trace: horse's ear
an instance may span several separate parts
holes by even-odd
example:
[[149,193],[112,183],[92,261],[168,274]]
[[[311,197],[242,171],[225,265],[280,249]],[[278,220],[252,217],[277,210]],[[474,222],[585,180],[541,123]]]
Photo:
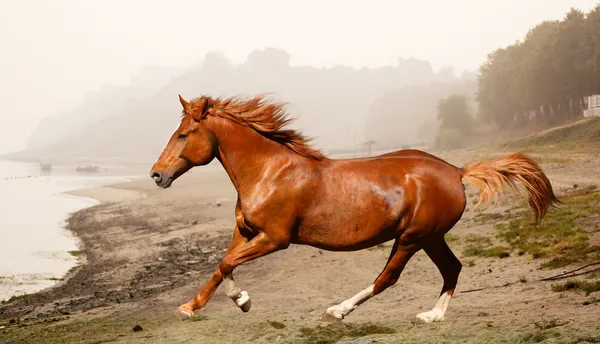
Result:
[[214,102],[212,99],[208,98],[202,98],[196,103],[195,104],[192,110],[192,115],[196,120],[200,120],[205,118],[208,114],[208,110],[214,107]]
[[186,110],[186,112],[190,109],[190,105],[186,100],[185,101],[179,93],[179,99],[182,106],[185,112]]

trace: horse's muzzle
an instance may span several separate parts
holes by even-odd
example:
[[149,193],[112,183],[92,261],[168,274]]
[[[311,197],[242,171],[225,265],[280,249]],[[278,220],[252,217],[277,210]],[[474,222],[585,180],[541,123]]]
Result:
[[170,187],[173,181],[173,176],[166,174],[162,174],[159,172],[155,171],[151,171],[150,174],[151,178],[155,181],[156,185],[162,188],[166,188]]

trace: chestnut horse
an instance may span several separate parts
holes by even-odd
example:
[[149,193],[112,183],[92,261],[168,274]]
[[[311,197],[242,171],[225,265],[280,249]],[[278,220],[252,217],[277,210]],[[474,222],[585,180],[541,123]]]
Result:
[[181,122],[151,170],[151,176],[159,187],[167,188],[180,176],[193,167],[208,164],[216,157],[229,175],[238,195],[235,211],[236,223],[230,245],[212,277],[195,297],[179,307],[179,311],[191,318],[198,309],[203,308],[220,284],[224,283],[226,294],[246,313],[252,305],[248,293],[239,288],[233,278],[233,270],[241,264],[286,248],[291,244],[308,245],[330,251],[354,251],[368,248],[393,239],[394,244],[384,269],[371,285],[354,296],[326,310],[321,319],[326,320],[342,319],[364,302],[395,284],[408,261],[418,250],[423,249],[437,267],[443,278],[441,293],[432,310],[418,314],[417,318],[427,323],[443,320],[451,297],[455,289],[462,265],[445,242],[444,236],[460,219],[467,203],[462,178],[480,190],[479,204],[501,194],[505,184],[517,191],[515,182],[522,182],[529,195],[529,202],[538,223],[550,207],[559,203],[553,192],[550,181],[534,161],[520,153],[489,161],[471,163],[458,168],[430,154],[416,150],[401,150],[374,157],[351,159],[330,159],[308,145],[308,141],[301,133],[283,127],[290,121],[282,105],[265,100],[261,95],[244,102],[236,98],[220,99],[201,97],[188,102],[179,96],[183,111]]

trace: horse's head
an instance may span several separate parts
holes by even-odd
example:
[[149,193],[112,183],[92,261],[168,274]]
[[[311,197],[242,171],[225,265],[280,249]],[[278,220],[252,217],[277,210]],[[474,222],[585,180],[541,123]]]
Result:
[[172,135],[166,146],[151,170],[150,175],[155,181],[157,185],[163,188],[167,188],[171,185],[173,181],[193,167],[210,163],[216,155],[217,151],[217,140],[212,131],[207,128],[204,120],[213,104],[212,100],[208,98],[202,98],[196,101],[189,103],[179,96],[180,101],[183,107],[183,114],[180,125]]

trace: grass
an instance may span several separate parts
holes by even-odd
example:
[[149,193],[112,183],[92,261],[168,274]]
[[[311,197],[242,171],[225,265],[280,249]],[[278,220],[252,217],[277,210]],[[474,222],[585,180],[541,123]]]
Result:
[[524,335],[519,343],[539,343],[544,341],[549,338],[558,336],[558,334],[550,332],[542,331],[538,330],[538,331]]
[[577,148],[595,146],[599,146],[600,140],[600,118],[585,119],[566,125],[547,130],[534,135],[529,136],[506,143],[502,146],[508,148],[542,147],[543,146],[559,146],[563,148]]
[[542,321],[534,322],[535,327],[540,330],[544,330],[557,327],[560,326],[565,325],[567,322],[561,320],[555,317],[552,318],[547,320],[545,319],[540,320]]
[[592,305],[590,304],[600,303],[600,299],[596,298],[592,298],[594,299],[584,301],[582,304],[585,305]]
[[307,339],[309,343],[326,344],[333,344],[346,337],[353,338],[361,337],[376,334],[392,334],[397,332],[394,329],[389,327],[370,323],[362,324],[336,323],[327,326],[320,326],[312,328],[303,327],[299,330],[303,338]]
[[456,236],[452,234],[448,233],[446,233],[444,237],[446,242],[449,243],[455,242],[459,240],[459,237]]
[[600,280],[592,281],[586,281],[574,279],[571,279],[564,282],[556,284],[552,284],[551,287],[552,291],[556,292],[571,291],[583,291],[588,295],[594,292],[600,291]]
[[479,247],[469,246],[463,250],[463,255],[469,257],[473,256],[484,257],[490,257],[505,258],[510,256],[510,253],[506,247],[498,246],[494,246],[487,248],[483,248]]
[[0,304],[5,304],[20,300],[24,300],[26,302],[36,297],[36,294],[23,294],[21,295],[15,295],[6,300],[1,301]]
[[530,211],[519,213],[516,218],[506,223],[497,224],[498,237],[507,242],[511,249],[516,249],[522,254],[529,254],[534,258],[551,258],[546,263],[542,264],[542,268],[560,268],[575,263],[580,263],[600,259],[600,246],[590,245],[589,238],[582,220],[600,213],[600,192],[590,188],[572,193],[560,198],[564,203],[561,208],[549,210],[546,216],[538,226],[534,225],[532,216]]
[[473,220],[476,222],[480,223],[503,219],[505,216],[504,214],[496,213],[478,213],[474,216]]
[[467,257],[471,257],[475,256],[480,257],[492,257],[505,258],[511,256],[508,247],[498,246],[493,246],[491,238],[484,236],[472,234],[468,234],[464,239],[467,245],[463,251],[463,255]]

